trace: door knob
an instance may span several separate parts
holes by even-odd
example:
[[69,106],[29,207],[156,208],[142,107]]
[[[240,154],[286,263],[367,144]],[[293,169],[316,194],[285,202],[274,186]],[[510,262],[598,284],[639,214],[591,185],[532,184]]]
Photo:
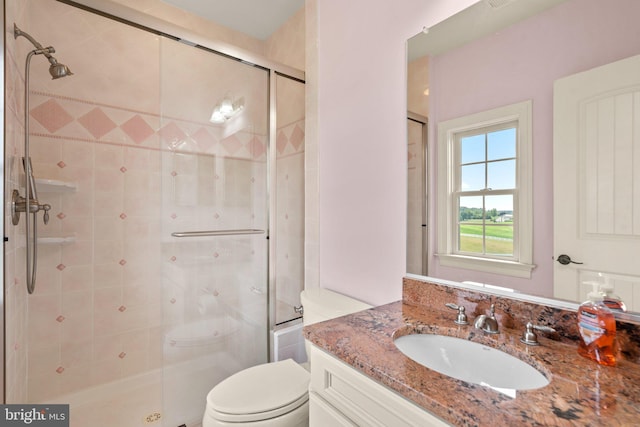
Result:
[[572,260],[571,257],[565,254],[560,254],[562,255],[558,256],[556,260],[561,264],[563,265],[567,265],[571,263],[576,264],[584,264],[581,262],[577,262]]

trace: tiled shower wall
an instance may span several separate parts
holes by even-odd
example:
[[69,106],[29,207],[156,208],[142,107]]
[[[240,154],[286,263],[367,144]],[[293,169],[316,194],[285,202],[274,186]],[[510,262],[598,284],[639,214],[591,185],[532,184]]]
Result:
[[[6,226],[9,237],[5,262],[7,329],[7,402],[36,401],[163,367],[163,332],[171,325],[187,320],[186,304],[196,308],[203,288],[181,293],[181,284],[162,289],[162,281],[177,279],[194,280],[194,276],[181,276],[186,253],[167,238],[169,232],[198,228],[203,217],[213,218],[223,227],[233,228],[248,211],[240,209],[217,209],[202,201],[211,186],[236,184],[240,175],[247,177],[243,184],[249,192],[255,177],[264,173],[266,154],[266,129],[228,133],[201,117],[194,119],[160,112],[157,36],[147,35],[131,44],[130,29],[120,27],[115,31],[98,18],[53,1],[7,1],[7,22],[16,22],[44,43],[57,46],[57,57],[75,72],[73,85],[65,80],[48,81],[40,58],[34,58],[32,66],[31,127],[32,156],[36,178],[56,180],[65,184],[39,190],[40,200],[52,205],[50,224],[39,227],[41,237],[37,291],[27,299],[24,282],[24,226]],[[23,63],[28,48],[25,41],[7,38],[7,192],[19,187],[21,168]],[[278,186],[301,187],[303,174],[301,163],[304,150],[304,117],[280,125],[277,132]],[[293,206],[282,211],[289,224],[282,232],[303,235],[303,210]],[[261,251],[222,245],[211,254],[212,260],[231,257],[235,249],[241,259]],[[67,23],[65,31],[86,31],[82,37],[64,37],[53,23]],[[93,63],[77,57],[99,50],[101,59]],[[264,200],[263,190],[253,190],[252,196]],[[224,290],[208,287],[212,294],[224,295]],[[259,223],[266,219],[258,217],[246,219]],[[247,272],[259,284],[263,278]]]

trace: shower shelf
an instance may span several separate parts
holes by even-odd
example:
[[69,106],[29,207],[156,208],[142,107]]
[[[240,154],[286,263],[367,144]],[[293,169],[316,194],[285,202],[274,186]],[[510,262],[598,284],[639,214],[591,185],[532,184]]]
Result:
[[41,192],[52,193],[68,193],[77,191],[77,184],[74,182],[69,182],[58,180],[38,178],[35,179],[37,191]]
[[61,245],[74,243],[76,240],[76,235],[69,235],[67,236],[58,236],[42,237],[38,237],[38,243],[46,245],[61,244]]

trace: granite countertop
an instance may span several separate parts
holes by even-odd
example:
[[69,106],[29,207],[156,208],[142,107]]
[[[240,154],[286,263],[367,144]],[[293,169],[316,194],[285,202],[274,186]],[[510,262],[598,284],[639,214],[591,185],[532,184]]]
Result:
[[[616,367],[605,367],[577,354],[577,345],[548,339],[539,333],[540,346],[527,346],[519,342],[522,331],[501,326],[499,335],[486,334],[470,325],[459,326],[454,323],[456,311],[433,309],[396,302],[350,315],[304,327],[304,336],[314,344],[452,425],[461,426],[640,426],[640,365],[621,359]],[[418,364],[401,353],[393,343],[394,337],[411,333],[430,333],[464,338],[496,348],[518,357],[540,370],[551,381],[548,386],[535,390],[519,391],[514,398],[485,387],[468,383],[445,376]]]

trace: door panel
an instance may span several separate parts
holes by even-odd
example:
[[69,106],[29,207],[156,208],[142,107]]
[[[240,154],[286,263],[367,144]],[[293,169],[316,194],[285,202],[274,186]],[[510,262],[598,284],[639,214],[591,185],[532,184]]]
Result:
[[607,280],[613,283],[631,310],[640,310],[640,266],[636,259],[640,251],[640,167],[634,167],[640,164],[640,56],[636,56],[555,81],[554,90],[554,256],[556,260],[562,254],[570,255],[574,262],[568,264],[554,263],[554,297],[583,301],[592,287],[584,282]]

